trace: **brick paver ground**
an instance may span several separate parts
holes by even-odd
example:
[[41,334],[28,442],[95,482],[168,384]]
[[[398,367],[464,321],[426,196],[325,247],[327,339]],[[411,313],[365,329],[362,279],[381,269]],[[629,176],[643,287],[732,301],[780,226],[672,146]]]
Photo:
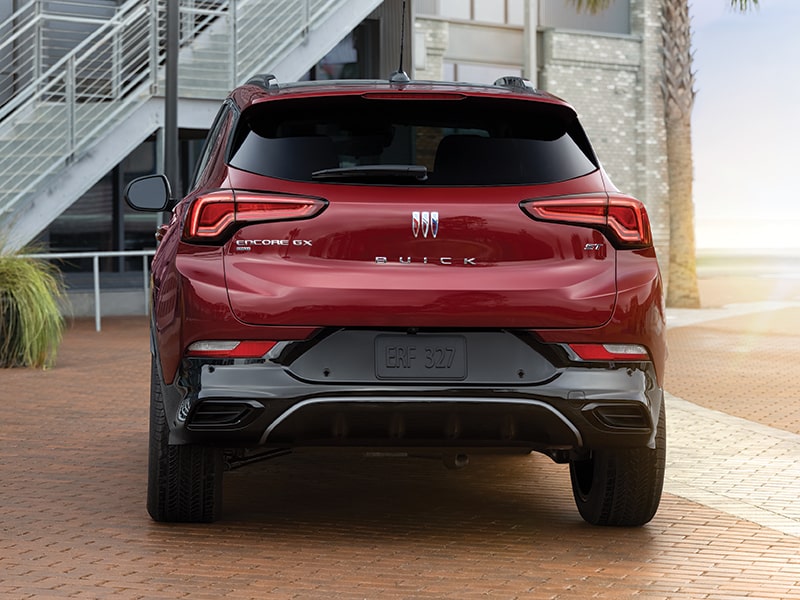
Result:
[[700,405],[767,425],[800,434],[800,366],[797,361],[800,356],[800,301],[796,307],[756,313],[707,322],[689,327],[671,328],[668,333],[670,355],[668,360],[666,386],[670,392]]
[[[297,454],[226,474],[224,520],[212,525],[158,525],[149,520],[144,505],[147,454],[148,348],[146,319],[105,319],[103,333],[95,333],[90,322],[78,322],[67,334],[57,366],[50,371],[0,370],[0,597],[7,598],[444,598],[763,598],[800,599],[800,540],[794,536],[668,492],[654,521],[639,529],[594,528],[583,523],[573,505],[566,468],[541,457],[475,457],[467,470],[447,471],[436,461]],[[766,336],[754,328],[746,339],[763,355],[779,340],[784,352],[764,357],[764,366],[783,365],[753,387],[772,386],[756,401],[738,400],[732,408],[719,402],[740,395],[717,393],[725,381],[722,371],[738,373],[743,321],[672,328],[668,390],[693,404],[674,401],[676,412],[739,408],[742,417],[777,427],[792,419],[761,408],[770,397],[774,404],[798,404],[798,395],[775,396],[793,384],[797,369],[796,333],[768,327]],[[704,360],[720,373],[717,385],[706,384],[703,371],[689,368]],[[682,431],[670,432],[677,450],[691,443]],[[697,344],[728,358],[695,351],[691,331]],[[709,445],[701,433],[690,432],[698,446]],[[729,335],[738,343],[716,343],[714,338]],[[745,473],[729,482],[747,484]],[[698,472],[716,467],[697,462]],[[681,483],[669,474],[668,488]]]

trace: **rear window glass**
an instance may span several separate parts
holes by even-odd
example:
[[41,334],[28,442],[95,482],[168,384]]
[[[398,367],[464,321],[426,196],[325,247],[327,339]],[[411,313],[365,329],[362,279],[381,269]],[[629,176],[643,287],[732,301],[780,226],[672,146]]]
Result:
[[359,183],[403,183],[432,186],[541,184],[566,180],[588,174],[597,168],[588,142],[574,114],[566,107],[525,101],[469,97],[458,100],[423,100],[367,99],[359,95],[270,101],[250,108],[242,114],[231,151],[230,163],[233,167],[262,175],[290,180]]

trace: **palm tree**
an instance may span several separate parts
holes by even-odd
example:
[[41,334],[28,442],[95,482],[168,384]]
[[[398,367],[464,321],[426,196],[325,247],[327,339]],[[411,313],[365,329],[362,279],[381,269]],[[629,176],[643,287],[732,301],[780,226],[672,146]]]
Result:
[[[694,308],[700,305],[695,259],[694,209],[692,192],[693,164],[691,141],[691,116],[695,93],[692,66],[691,31],[688,0],[661,0],[661,18],[664,55],[662,86],[665,103],[665,112],[670,213],[670,241],[669,248],[667,306]],[[578,11],[585,10],[595,13],[608,7],[612,0],[569,0]],[[758,5],[759,0],[728,0],[732,9],[744,12]]]

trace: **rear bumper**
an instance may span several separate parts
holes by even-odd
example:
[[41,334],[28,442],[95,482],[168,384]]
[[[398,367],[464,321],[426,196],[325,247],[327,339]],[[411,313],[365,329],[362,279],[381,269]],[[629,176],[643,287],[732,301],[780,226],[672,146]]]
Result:
[[402,384],[381,382],[372,385],[330,384],[302,381],[282,366],[263,361],[249,364],[190,365],[178,384],[165,387],[171,444],[194,443],[227,446],[303,447],[308,446],[391,448],[514,448],[554,453],[579,454],[593,448],[653,446],[663,396],[652,363],[562,368],[545,383],[530,385]]

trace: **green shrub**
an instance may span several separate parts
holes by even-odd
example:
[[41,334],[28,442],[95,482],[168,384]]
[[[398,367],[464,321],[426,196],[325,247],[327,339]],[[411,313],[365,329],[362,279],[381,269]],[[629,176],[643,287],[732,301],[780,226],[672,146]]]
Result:
[[64,327],[64,320],[59,309],[59,300],[64,299],[64,284],[59,270],[47,261],[0,252],[0,367],[29,366],[39,368],[46,368],[53,365]]

